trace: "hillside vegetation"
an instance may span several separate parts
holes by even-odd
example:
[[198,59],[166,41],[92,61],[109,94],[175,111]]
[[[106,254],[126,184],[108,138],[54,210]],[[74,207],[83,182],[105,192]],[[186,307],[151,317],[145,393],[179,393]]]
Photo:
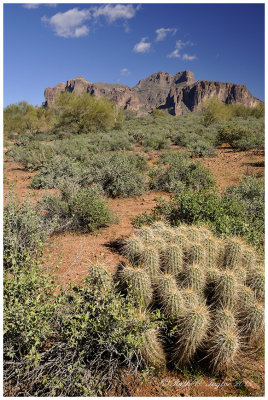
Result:
[[[226,105],[213,98],[205,103],[202,112],[174,117],[158,110],[145,117],[135,118],[130,111],[124,112],[106,99],[64,92],[50,109],[36,108],[24,102],[8,106],[4,111],[4,136],[7,161],[21,163],[25,170],[35,172],[30,184],[31,190],[50,189],[36,203],[28,199],[21,201],[10,191],[4,211],[4,372],[5,394],[15,396],[85,396],[108,395],[112,389],[119,395],[128,395],[130,377],[166,374],[167,370],[178,373],[196,366],[216,379],[223,377],[237,365],[243,372],[243,358],[263,347],[264,323],[264,183],[256,176],[248,176],[220,193],[212,173],[199,161],[205,157],[216,157],[218,148],[223,144],[238,152],[264,149],[264,108],[262,104],[250,109],[237,105]],[[127,261],[119,266],[113,277],[103,263],[89,264],[87,277],[78,285],[71,284],[67,290],[57,286],[54,279],[55,265],[50,265],[42,259],[45,244],[53,234],[69,231],[82,235],[89,232],[95,234],[108,225],[119,223],[109,206],[109,199],[136,198],[146,192],[155,191],[170,193],[170,200],[159,199],[154,209],[133,219],[134,234],[124,240],[120,250]]]

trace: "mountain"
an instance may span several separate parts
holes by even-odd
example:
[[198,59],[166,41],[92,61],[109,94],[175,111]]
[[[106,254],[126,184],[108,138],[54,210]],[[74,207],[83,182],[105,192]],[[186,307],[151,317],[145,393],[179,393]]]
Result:
[[133,110],[138,115],[143,115],[151,112],[155,109],[161,109],[166,110],[173,115],[180,115],[186,112],[195,112],[201,110],[202,102],[212,97],[216,97],[221,101],[227,104],[242,104],[249,107],[256,106],[260,101],[250,93],[245,85],[203,80],[195,82],[194,75],[192,71],[181,71],[174,75],[162,71],[153,74],[144,79],[140,80],[137,85],[132,88],[126,85],[105,83],[101,82],[93,83],[86,80],[80,76],[65,83],[60,83],[53,88],[47,87],[44,92],[45,100],[43,106],[47,107],[54,102],[58,93],[66,91],[80,93],[84,91],[97,97],[102,96],[106,97],[115,102],[121,107],[126,110]]

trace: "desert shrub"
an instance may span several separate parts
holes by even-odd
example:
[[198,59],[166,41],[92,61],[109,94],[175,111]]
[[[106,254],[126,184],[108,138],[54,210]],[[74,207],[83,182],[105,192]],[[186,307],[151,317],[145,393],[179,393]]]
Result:
[[150,134],[145,136],[143,141],[142,142],[143,147],[144,145],[145,151],[156,150],[160,150],[165,149],[168,147],[169,141],[165,133],[159,133],[157,134]]
[[215,97],[208,99],[203,105],[202,109],[203,121],[204,125],[207,126],[218,121],[224,121],[229,119],[233,116],[232,107],[229,106],[219,100]]
[[4,252],[4,266],[9,268],[15,265],[25,265],[33,258],[41,255],[44,241],[46,240],[50,233],[56,229],[57,223],[57,219],[51,219],[50,222],[45,222],[42,217],[38,208],[28,200],[24,200],[21,204],[12,194],[9,198],[3,214],[4,232],[4,238],[3,242]]
[[144,158],[140,156],[118,152],[118,153],[109,154],[104,156],[97,156],[90,159],[88,166],[84,173],[84,185],[88,184],[95,183],[100,185],[108,197],[124,197],[141,195],[145,189],[145,178],[142,172],[147,168],[147,164]]
[[218,126],[217,140],[218,144],[228,143],[234,148],[240,150],[246,150],[254,148],[264,149],[264,122],[262,118],[257,119],[249,116],[246,120],[239,118],[234,118],[227,123],[222,124]]
[[[157,205],[153,211],[149,214],[142,214],[133,219],[133,225],[139,227],[144,223],[151,223],[163,217],[170,223],[175,226],[181,223],[196,224],[207,224],[215,233],[226,236],[237,235],[241,235],[252,245],[260,250],[263,249],[264,239],[264,214],[263,191],[260,184],[250,178],[245,182],[231,188],[221,197],[216,192],[203,190],[195,192],[189,190],[185,190],[177,193],[172,201],[159,200]],[[254,193],[254,186],[257,188]]]
[[96,187],[82,188],[75,183],[66,182],[59,187],[60,191],[60,197],[53,195],[47,195],[42,200],[42,207],[44,208],[46,220],[51,221],[56,217],[59,221],[58,230],[72,230],[86,232],[92,232],[102,227],[104,227],[110,224],[114,221],[114,217],[100,193],[100,189]]
[[147,365],[146,350],[152,360],[152,356],[148,350],[152,349],[151,343],[146,342],[146,333],[155,327],[150,315],[141,316],[130,300],[123,297],[111,287],[101,290],[92,282],[91,275],[78,287],[72,287],[55,295],[55,287],[51,279],[36,267],[26,271],[14,271],[14,275],[6,275],[5,280],[5,293],[4,297],[5,315],[4,327],[5,341],[4,364],[4,378],[7,394],[12,387],[12,394],[19,395],[27,394],[35,396],[72,396],[103,395],[105,390],[115,389],[124,394],[124,378],[129,374],[135,374],[139,368]]
[[187,147],[188,151],[195,157],[215,157],[217,154],[214,146],[210,143],[204,140],[200,139],[193,141],[194,142],[188,144]]
[[257,106],[252,108],[251,111],[251,115],[256,118],[261,118],[265,116],[265,106],[263,102],[260,102]]
[[159,109],[154,109],[151,114],[153,117],[164,117],[166,115],[164,111]]
[[192,161],[183,155],[177,154],[172,155],[172,153],[164,156],[159,160],[164,164],[170,164],[166,169],[162,167],[153,169],[150,174],[150,189],[164,190],[170,192],[175,192],[185,188],[186,187],[195,190],[212,187],[215,183],[215,182],[208,170],[199,163]]
[[[54,294],[55,286],[51,277],[44,272],[41,272],[40,266],[36,262],[32,262],[28,268],[21,268],[23,266],[13,265],[12,272],[8,271],[4,271],[4,329],[4,357],[7,363],[19,363],[24,356],[27,356],[29,360],[33,362],[38,359],[36,354],[43,348],[45,339],[52,334],[52,329],[51,322],[57,305]],[[8,370],[11,366],[7,365]]]
[[70,132],[80,134],[92,131],[105,130],[120,126],[123,119],[123,115],[120,109],[108,99],[103,97],[97,98],[85,92],[80,94],[65,92],[59,95],[52,107],[53,110],[56,117],[56,123],[54,128],[58,131]]
[[4,133],[14,132],[18,133],[19,132],[25,132],[27,131],[32,132],[37,130],[39,126],[38,122],[37,113],[36,109],[25,101],[20,102],[15,104],[11,104],[4,109]]
[[71,179],[75,181],[79,181],[81,174],[81,164],[65,156],[56,156],[48,163],[43,166],[34,177],[31,183],[31,187],[35,189],[46,188],[56,188],[62,181],[65,178]]
[[36,141],[35,142],[29,143],[25,146],[21,145],[13,146],[11,148],[8,152],[7,155],[12,158],[15,162],[21,162],[24,166],[26,170],[33,171],[38,169],[44,166],[49,163],[52,159],[54,157],[55,153],[51,147],[52,146],[45,146],[41,143]]

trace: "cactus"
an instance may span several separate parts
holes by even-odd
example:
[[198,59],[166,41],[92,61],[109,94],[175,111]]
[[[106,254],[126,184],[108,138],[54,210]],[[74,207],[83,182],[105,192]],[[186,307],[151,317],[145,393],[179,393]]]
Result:
[[121,270],[118,275],[119,277],[120,285],[123,290],[126,289],[128,296],[133,299],[138,308],[142,309],[146,308],[151,304],[153,297],[153,292],[149,275],[141,268],[134,268],[130,266],[127,266]]
[[178,276],[178,274],[182,271],[183,265],[183,253],[180,247],[175,244],[171,244],[166,250],[163,255],[164,272],[169,273],[175,275],[173,276]]
[[233,271],[238,280],[241,284],[245,284],[247,280],[247,271],[244,267],[240,266],[236,267]]
[[182,251],[186,252],[189,247],[190,247],[190,243],[185,234],[178,231],[175,231],[175,234],[173,238],[173,243],[180,247],[182,250]]
[[204,249],[205,255],[205,263],[206,267],[211,268],[216,267],[217,265],[218,258],[219,254],[219,251],[218,240],[217,240],[211,236],[205,236],[201,243]]
[[113,281],[112,280],[112,275],[109,273],[104,265],[91,265],[89,268],[89,275],[88,279],[89,283],[95,286],[100,290],[106,290],[112,288]]
[[190,242],[198,243],[202,239],[202,235],[200,231],[200,228],[194,225],[189,225],[188,227],[187,234],[187,238],[188,238]]
[[244,308],[243,312],[240,319],[243,333],[245,337],[250,345],[254,345],[258,344],[258,342],[263,340],[264,334],[264,322],[265,318],[263,305],[258,302],[250,305]]
[[151,328],[146,330],[142,335],[143,344],[141,350],[141,354],[146,364],[155,368],[160,369],[165,368],[166,364],[166,356],[163,347],[159,338],[159,332],[157,328]]
[[134,235],[128,239],[126,244],[124,248],[124,253],[130,262],[134,265],[135,265],[139,264],[144,247],[141,238]]
[[156,284],[156,291],[158,299],[160,299],[161,302],[165,295],[165,294],[173,291],[177,290],[177,286],[175,278],[173,275],[166,273],[167,274],[162,274],[158,276]]
[[198,348],[200,348],[206,338],[209,325],[210,318],[208,308],[203,304],[198,304],[200,305],[194,306],[187,310],[184,315],[179,318],[178,323],[177,331],[178,335],[178,340],[175,346],[173,359],[176,367],[180,367],[186,364],[191,360],[195,353]]
[[157,276],[161,273],[160,266],[160,258],[159,253],[157,249],[151,246],[146,246],[143,250],[141,257],[142,264],[145,270],[148,274],[150,276],[151,280],[155,280]]
[[265,296],[265,273],[264,269],[260,268],[256,268],[254,271],[253,270],[249,276],[248,283],[249,285],[255,292],[257,300],[261,302],[264,302]]
[[189,264],[196,264],[204,266],[206,257],[205,252],[205,250],[201,244],[195,243],[197,244],[194,244],[190,247],[188,255],[188,260]]
[[151,228],[154,234],[159,235],[161,236],[163,232],[167,229],[168,225],[167,225],[162,221],[159,221],[155,222],[152,226],[151,224]]
[[233,271],[229,270],[224,270],[220,272],[215,281],[214,292],[214,300],[217,307],[227,307],[233,309],[236,303],[237,298],[238,294],[238,284],[237,279]]
[[222,326],[216,330],[210,340],[207,350],[208,355],[210,362],[210,367],[214,373],[221,373],[226,371],[230,367],[236,364],[239,355],[240,345],[240,341],[239,336],[235,328],[223,327]]
[[216,240],[217,244],[218,252],[217,263],[217,267],[222,268],[220,269],[225,269],[225,244],[223,240],[219,239]]
[[136,231],[137,234],[141,239],[144,244],[148,244],[153,243],[154,239],[153,229],[147,226],[144,226],[142,227]]
[[169,291],[163,293],[162,298],[162,306],[164,314],[173,320],[177,320],[182,314],[184,309],[184,302],[182,294],[178,289],[176,289],[168,292]]
[[206,282],[206,275],[203,269],[200,265],[196,264],[191,264],[193,265],[187,265],[184,270],[183,273],[184,278],[183,282],[183,286],[192,288],[198,293],[203,293],[204,291],[205,286]]
[[197,306],[202,301],[202,297],[192,288],[188,287],[180,290],[182,296],[186,307],[190,307]]
[[243,246],[242,257],[242,264],[246,269],[248,271],[252,271],[255,269],[257,262],[257,258],[254,250],[250,248],[247,246]]
[[235,268],[241,264],[242,254],[242,250],[243,242],[238,238],[231,238],[233,239],[228,239],[225,243],[225,258],[224,260],[225,268],[231,269]]
[[253,290],[249,287],[245,285],[241,285],[239,292],[239,297],[238,295],[239,300],[239,304],[242,308],[246,306],[248,306],[254,303],[255,301],[255,294]]
[[233,311],[228,308],[219,308],[221,309],[217,309],[215,315],[214,320],[214,324],[212,324],[216,326],[216,329],[223,329],[225,328],[229,330],[230,329],[235,329],[236,327],[236,319],[234,314]]

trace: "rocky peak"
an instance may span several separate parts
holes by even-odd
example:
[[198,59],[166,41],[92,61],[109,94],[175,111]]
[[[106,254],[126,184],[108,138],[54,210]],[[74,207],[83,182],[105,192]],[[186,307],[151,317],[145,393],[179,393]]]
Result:
[[174,84],[177,85],[185,84],[190,85],[194,83],[195,81],[193,72],[191,71],[185,70],[187,71],[182,71],[177,73],[174,77]]
[[45,88],[45,99],[44,106],[48,106],[54,102],[58,93],[66,91],[80,93],[84,91],[97,97],[101,96],[106,97],[115,102],[124,109],[134,110],[138,115],[142,115],[152,112],[155,108],[165,109],[170,113],[174,115],[179,115],[185,112],[194,112],[200,110],[204,101],[212,97],[216,97],[221,101],[227,104],[242,104],[246,106],[255,106],[261,101],[251,95],[246,86],[237,84],[212,81],[201,81],[195,82],[193,72],[187,70],[181,71],[174,75],[162,71],[154,73],[147,77],[139,81],[137,85],[132,88],[126,85],[104,83],[102,82],[92,83],[80,76],[72,80],[68,80],[66,84],[61,83],[52,88]]

